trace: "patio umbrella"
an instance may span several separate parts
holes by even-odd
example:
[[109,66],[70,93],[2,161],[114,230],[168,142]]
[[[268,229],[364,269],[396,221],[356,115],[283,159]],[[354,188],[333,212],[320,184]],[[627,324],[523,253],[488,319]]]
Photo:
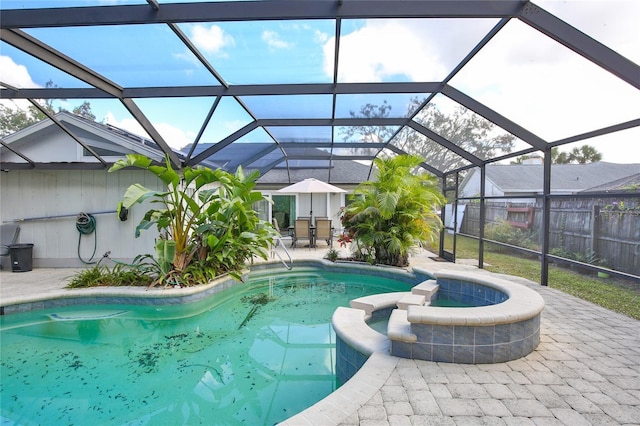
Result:
[[287,193],[309,193],[311,196],[311,204],[310,217],[313,219],[312,205],[313,201],[313,193],[343,193],[348,191],[314,178],[307,178],[307,179],[280,189],[276,192]]

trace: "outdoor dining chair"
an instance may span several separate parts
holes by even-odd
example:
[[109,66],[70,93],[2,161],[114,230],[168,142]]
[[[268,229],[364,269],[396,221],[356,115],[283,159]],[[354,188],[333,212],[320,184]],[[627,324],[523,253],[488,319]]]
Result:
[[333,230],[332,229],[331,220],[324,218],[316,218],[315,231],[315,238],[316,246],[318,241],[325,241],[329,247],[332,247]]
[[292,247],[296,248],[298,241],[303,240],[309,241],[309,246],[313,245],[312,244],[312,231],[310,225],[310,221],[308,218],[304,219],[297,218],[294,223],[294,232],[292,244]]

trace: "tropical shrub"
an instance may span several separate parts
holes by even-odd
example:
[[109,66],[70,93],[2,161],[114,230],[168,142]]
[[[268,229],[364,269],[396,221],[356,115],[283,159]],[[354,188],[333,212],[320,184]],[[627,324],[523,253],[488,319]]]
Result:
[[377,171],[377,180],[364,182],[358,186],[351,197],[352,203],[342,211],[342,222],[346,230],[339,240],[340,243],[353,242],[354,258],[372,263],[400,266],[408,266],[409,252],[417,246],[427,244],[438,236],[442,225],[436,210],[446,202],[437,187],[436,177],[411,172],[424,160],[417,156],[404,155],[391,158],[373,160]]
[[102,286],[146,286],[151,284],[155,279],[147,273],[148,271],[143,264],[138,263],[138,258],[130,265],[121,263],[117,263],[111,268],[99,262],[90,268],[84,269],[71,278],[66,288],[84,288]]
[[[513,226],[504,220],[497,221],[499,222],[487,224],[485,228],[485,238],[491,240],[529,249],[534,250],[540,250],[540,246],[537,240],[537,235],[532,231],[519,228]],[[498,246],[493,246],[495,251],[508,251],[506,248],[502,249]]]
[[167,187],[166,191],[151,190],[139,184],[131,185],[124,194],[123,207],[130,208],[135,204],[150,200],[156,207],[148,210],[136,229],[136,237],[143,230],[156,226],[161,235],[156,244],[152,265],[158,277],[155,283],[163,283],[175,285],[188,285],[205,282],[223,272],[240,279],[240,270],[255,256],[268,259],[268,247],[275,233],[270,223],[259,219],[252,207],[254,203],[264,199],[260,192],[253,191],[259,174],[256,172],[245,176],[241,167],[235,174],[203,167],[192,168],[187,167],[179,172],[173,169],[167,157],[165,166],[153,164],[151,159],[137,154],[131,154],[115,163],[108,171],[112,172],[128,167],[136,167],[150,171],[158,177]]

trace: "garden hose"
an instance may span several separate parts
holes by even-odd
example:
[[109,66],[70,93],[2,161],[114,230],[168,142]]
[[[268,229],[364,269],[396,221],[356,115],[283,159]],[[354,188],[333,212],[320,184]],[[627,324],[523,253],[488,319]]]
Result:
[[[95,255],[97,247],[97,242],[96,223],[95,217],[93,215],[81,212],[77,217],[76,223],[76,227],[79,232],[78,247],[78,257],[83,263],[88,264],[93,264],[98,263],[92,260]],[[89,260],[85,261],[82,257],[80,253],[80,248],[82,235],[89,235],[93,233],[94,235],[94,247],[93,252]]]

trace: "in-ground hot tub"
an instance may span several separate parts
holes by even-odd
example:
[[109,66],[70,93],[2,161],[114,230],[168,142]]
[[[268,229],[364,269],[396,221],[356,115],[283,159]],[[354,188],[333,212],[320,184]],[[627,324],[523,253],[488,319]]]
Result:
[[[338,367],[343,364],[347,367],[343,372],[338,368],[338,377],[343,381],[351,377],[364,360],[374,352],[386,352],[399,357],[440,362],[478,364],[483,363],[498,363],[520,358],[530,353],[538,346],[540,339],[540,317],[545,302],[538,293],[528,287],[488,274],[462,272],[435,272],[436,280],[428,280],[414,287],[411,292],[369,296],[351,301],[351,308],[339,308],[334,314],[332,322],[337,335]],[[366,322],[391,311],[386,336],[368,327]],[[451,302],[463,304],[471,307],[449,307],[431,306],[429,302],[441,297]]]
[[455,272],[434,273],[439,287],[437,296],[472,306],[467,308],[439,307],[424,305],[408,305],[406,311],[394,310],[390,322],[391,354],[402,357],[440,362],[467,363],[471,364],[503,362],[520,358],[530,353],[538,346],[540,339],[540,315],[544,307],[544,301],[538,293],[524,286],[493,276]]

